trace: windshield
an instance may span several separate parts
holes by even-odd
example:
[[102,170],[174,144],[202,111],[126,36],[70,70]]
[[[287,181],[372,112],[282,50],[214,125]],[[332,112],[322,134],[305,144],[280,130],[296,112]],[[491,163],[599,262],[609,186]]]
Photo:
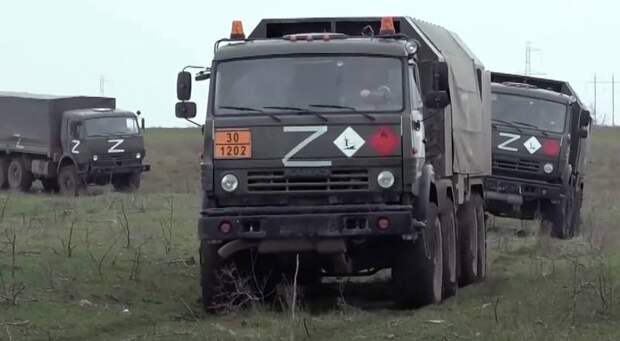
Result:
[[564,104],[545,100],[513,95],[501,94],[494,93],[492,97],[493,99],[492,107],[493,117],[495,120],[513,123],[522,126],[526,128],[530,125],[534,126],[539,129],[545,131],[560,133],[564,132],[565,121],[568,107]]
[[120,135],[131,135],[139,133],[138,125],[136,119],[132,117],[104,117],[100,118],[94,118],[85,120],[85,129],[87,136],[97,136]]
[[[397,58],[356,56],[319,56],[317,57],[287,57],[239,60],[220,63],[217,67],[215,98],[215,111],[219,114],[225,114],[256,111],[273,111],[268,107],[282,107],[317,110],[323,112],[338,111],[345,107],[361,111],[383,112],[403,110],[403,70],[401,61]],[[332,107],[317,107],[312,105],[327,105]]]

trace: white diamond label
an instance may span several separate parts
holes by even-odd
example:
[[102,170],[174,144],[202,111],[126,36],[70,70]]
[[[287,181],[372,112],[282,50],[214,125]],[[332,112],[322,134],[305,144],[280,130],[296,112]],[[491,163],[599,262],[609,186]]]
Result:
[[332,142],[348,157],[352,157],[365,143],[365,140],[354,130],[350,126]]
[[540,142],[535,137],[531,137],[531,138],[525,141],[524,144],[524,145],[530,154],[533,154],[537,152],[542,146]]

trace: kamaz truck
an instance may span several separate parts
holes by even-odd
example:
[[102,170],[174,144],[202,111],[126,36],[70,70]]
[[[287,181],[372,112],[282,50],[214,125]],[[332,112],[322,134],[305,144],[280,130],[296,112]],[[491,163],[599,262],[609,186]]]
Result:
[[[490,75],[457,35],[439,26],[407,17],[347,18],[265,19],[246,38],[240,21],[234,21],[231,37],[216,42],[213,63],[191,75],[194,66],[186,67],[177,77],[176,117],[190,119],[196,116],[196,103],[190,102],[192,79],[210,81],[202,165],[203,202],[198,226],[203,304],[208,311],[221,306],[236,296],[222,292],[233,283],[252,283],[266,297],[280,278],[298,273],[297,283],[312,284],[327,276],[365,276],[390,268],[394,298],[399,307],[414,307],[437,302],[456,293],[457,287],[484,279],[486,272],[486,234],[483,201],[483,180],[491,171]],[[244,277],[236,282],[230,279],[231,273]]]
[[486,200],[488,211],[494,215],[529,220],[540,219],[542,229],[557,238],[571,238],[579,232],[580,212],[583,200],[584,182],[591,129],[591,118],[590,113],[567,82],[510,74],[492,73],[493,151],[493,175],[486,180]]
[[132,191],[139,189],[142,172],[147,171],[151,168],[144,164],[145,150],[143,138],[136,114],[127,111],[115,109],[116,103],[115,98],[95,97],[38,95],[23,93],[0,92],[0,190],[7,189],[29,191],[35,180],[40,180],[46,192],[60,192],[67,195],[78,195],[88,184],[103,185],[111,183],[115,189],[123,191]]

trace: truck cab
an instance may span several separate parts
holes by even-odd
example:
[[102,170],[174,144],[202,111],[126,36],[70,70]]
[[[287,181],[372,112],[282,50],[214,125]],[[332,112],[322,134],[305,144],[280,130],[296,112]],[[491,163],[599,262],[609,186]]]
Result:
[[[86,109],[71,110],[64,113],[62,118],[61,135],[63,154],[58,178],[60,189],[68,192],[75,191],[74,186],[81,184],[88,184],[105,185],[111,183],[116,190],[135,190],[139,188],[141,179],[141,173],[150,169],[149,165],[143,165],[145,154],[144,142],[137,116],[133,112],[108,108]],[[62,172],[66,164],[72,164],[75,170]],[[74,184],[75,179],[80,180]]]
[[488,211],[495,215],[523,219],[542,219],[544,229],[549,229],[552,236],[560,238],[569,238],[577,234],[583,195],[585,167],[590,131],[590,114],[567,83],[563,82],[523,76],[494,73],[492,90],[493,94],[493,176],[486,180],[486,197]]
[[[454,294],[458,284],[457,253],[464,252],[462,284],[484,279],[485,258],[484,227],[482,194],[483,176],[490,172],[490,112],[486,112],[490,97],[490,81],[482,66],[453,33],[442,28],[406,17],[388,18],[340,18],[264,19],[246,39],[240,22],[233,22],[231,37],[216,42],[213,64],[192,75],[189,66],[178,74],[176,117],[190,119],[196,115],[196,103],[190,102],[193,76],[197,80],[210,79],[202,167],[203,202],[198,225],[203,303],[207,310],[221,305],[222,271],[229,266],[267,286],[277,279],[299,272],[301,283],[313,283],[325,276],[367,276],[391,268],[395,303],[409,307],[437,302]],[[457,146],[452,154],[452,143],[456,138],[465,147],[479,150],[480,154],[465,157]],[[465,136],[452,130],[452,119],[464,122],[470,128]],[[463,89],[472,93],[457,105],[452,101]],[[446,60],[444,53],[457,50],[462,59]],[[457,213],[468,221],[456,227]],[[269,293],[271,288],[259,288],[259,293]],[[456,115],[467,107],[469,115]],[[464,230],[457,242],[457,228]]]

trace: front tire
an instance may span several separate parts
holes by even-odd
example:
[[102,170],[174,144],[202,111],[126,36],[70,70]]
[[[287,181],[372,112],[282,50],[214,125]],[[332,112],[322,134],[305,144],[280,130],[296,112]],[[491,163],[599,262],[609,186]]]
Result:
[[453,202],[450,199],[440,215],[440,218],[442,230],[443,248],[443,292],[444,298],[455,296],[458,286],[457,268],[458,264],[458,251],[456,239],[456,214]]
[[402,241],[398,247],[392,270],[392,278],[394,298],[396,305],[402,308],[414,308],[441,302],[443,290],[443,251],[442,228],[436,204],[430,203],[427,218],[428,225],[416,242]]
[[136,191],[140,188],[141,182],[141,173],[130,173],[132,174],[127,174],[115,176],[112,179],[112,184],[115,190],[121,192],[132,192]]
[[480,195],[472,194],[469,201],[462,204],[458,211],[459,244],[460,254],[460,275],[459,282],[460,286],[465,286],[476,282],[478,275],[478,256],[479,252],[478,241],[478,221],[477,202]]
[[68,165],[62,167],[59,173],[58,178],[58,187],[61,194],[68,196],[79,196],[80,193],[85,187],[83,182],[77,173],[76,168],[72,165]]
[[33,181],[33,176],[31,172],[27,169],[26,164],[23,159],[19,158],[13,158],[8,167],[8,181],[9,187],[13,190],[28,191],[31,189]]
[[8,160],[4,157],[0,155],[0,190],[8,188],[8,170],[9,164]]
[[216,311],[217,299],[221,291],[219,270],[222,268],[223,260],[217,252],[218,248],[221,244],[210,244],[205,241],[201,241],[199,253],[200,253],[200,271],[202,295],[202,302],[205,312],[212,313]]

